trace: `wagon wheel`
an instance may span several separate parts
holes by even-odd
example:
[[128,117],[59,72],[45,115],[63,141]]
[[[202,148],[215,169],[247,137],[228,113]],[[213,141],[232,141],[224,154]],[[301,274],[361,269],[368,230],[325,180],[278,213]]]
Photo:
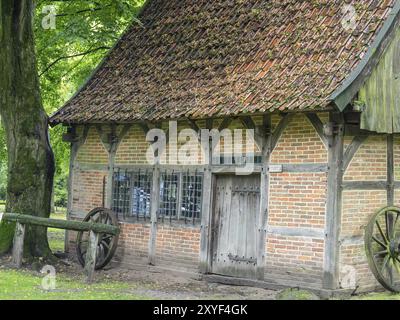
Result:
[[[96,252],[96,262],[95,269],[97,270],[101,269],[107,265],[111,260],[116,250],[118,243],[119,235],[103,234],[99,234],[99,241]],[[96,208],[89,212],[85,218],[84,218],[83,222],[91,222],[104,224],[108,224],[114,226],[118,226],[117,216],[111,210],[104,208]],[[79,263],[83,266],[85,265],[85,261],[88,243],[89,236],[89,232],[85,231],[78,232],[76,246],[77,252],[77,256]]]
[[400,208],[392,207],[389,207],[382,209],[373,216],[366,229],[365,238],[365,244],[368,262],[372,272],[381,285],[388,290],[394,292],[400,292]]

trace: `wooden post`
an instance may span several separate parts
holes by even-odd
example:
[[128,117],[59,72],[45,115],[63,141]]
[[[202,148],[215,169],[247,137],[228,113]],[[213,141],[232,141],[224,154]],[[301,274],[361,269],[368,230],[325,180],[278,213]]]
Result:
[[22,223],[17,222],[15,232],[13,244],[12,259],[13,264],[18,268],[21,268],[22,264],[23,254],[24,243],[25,231],[25,225],[21,224]]
[[[73,192],[74,170],[76,158],[80,147],[84,144],[87,138],[90,127],[88,124],[83,130],[82,136],[78,138],[78,141],[71,142],[70,161],[69,166],[68,191],[67,213],[66,216],[67,220],[69,220],[71,215],[72,207]],[[65,252],[69,252],[69,232],[67,229],[65,233],[65,237],[64,248]],[[75,133],[76,128],[72,129]]]
[[333,134],[328,139],[329,143],[328,148],[328,180],[325,225],[325,242],[323,274],[323,287],[326,289],[338,289],[339,273],[339,240],[341,224],[342,191],[343,169],[344,130],[344,120],[342,114],[330,114],[330,123],[333,127]]
[[394,138],[393,134],[391,134],[387,136],[387,205],[390,206],[394,206],[395,181],[394,170]]
[[[212,173],[211,166],[209,166],[204,170],[203,185],[202,213],[201,221],[200,250],[200,264],[199,269],[200,273],[205,274],[211,271],[210,258],[210,219],[212,212],[212,188]],[[209,158],[212,159],[212,151]]]
[[260,184],[260,207],[258,216],[257,229],[258,234],[257,239],[257,256],[256,277],[260,280],[264,280],[266,257],[266,249],[265,251],[266,244],[267,228],[269,201],[269,189],[270,179],[269,168],[271,149],[272,138],[271,131],[271,116],[265,114],[261,131],[255,134],[260,137],[260,141],[259,146],[261,150],[262,160],[262,168]]
[[153,172],[151,199],[150,204],[151,202],[150,222],[151,220],[150,233],[148,258],[148,262],[151,266],[155,264],[156,248],[157,228],[158,212],[159,208],[160,188],[160,170],[158,165],[156,165]]
[[88,246],[86,254],[84,271],[86,276],[86,281],[90,284],[93,280],[95,269],[96,262],[97,248],[99,240],[99,233],[93,232],[95,231],[90,231],[89,234],[89,239]]

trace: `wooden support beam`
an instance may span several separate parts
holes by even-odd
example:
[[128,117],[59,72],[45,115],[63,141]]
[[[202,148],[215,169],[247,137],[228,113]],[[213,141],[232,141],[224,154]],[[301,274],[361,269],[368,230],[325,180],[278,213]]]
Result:
[[66,229],[76,231],[92,231],[94,232],[115,235],[119,234],[119,227],[107,224],[103,224],[91,222],[71,221],[65,220],[44,218],[35,216],[22,214],[12,213],[3,213],[3,220],[11,222],[16,222],[20,224],[27,224],[37,226],[47,227],[61,229]]
[[306,116],[310,122],[313,126],[320,138],[324,145],[327,150],[328,148],[328,140],[324,133],[323,124],[322,122],[316,113],[307,113]]
[[260,145],[262,146],[261,152],[262,158],[262,169],[260,177],[260,208],[257,217],[257,235],[256,252],[257,250],[256,276],[258,280],[263,280],[264,278],[266,259],[266,251],[265,247],[266,243],[269,208],[269,181],[270,177],[269,170],[270,157],[272,149],[272,136],[270,132],[271,125],[271,115],[269,114],[263,118],[263,129],[264,135],[260,137],[261,139]]
[[333,136],[329,137],[328,160],[328,178],[327,197],[325,221],[325,240],[324,261],[323,270],[324,274],[323,279],[323,287],[326,289],[337,289],[339,284],[339,241],[341,222],[342,185],[343,173],[344,129],[344,120],[342,114],[336,114],[330,113],[330,122],[334,124],[334,131]]
[[239,118],[243,125],[246,129],[256,129],[256,126],[253,120],[250,116],[241,116],[243,117],[239,117]]
[[[73,188],[74,178],[74,171],[76,164],[75,164],[79,149],[84,145],[87,139],[88,134],[90,127],[89,125],[84,126],[82,134],[75,142],[71,143],[70,151],[69,174],[67,189],[68,194],[67,207],[67,212],[66,216],[67,220],[70,219],[70,215],[72,210]],[[64,246],[65,252],[69,252],[69,231],[65,231],[65,237]],[[73,127],[74,136],[76,133],[76,127]]]
[[211,272],[211,265],[210,248],[211,244],[210,233],[210,223],[212,214],[213,204],[212,206],[213,196],[213,176],[211,171],[211,167],[207,167],[204,171],[203,182],[203,190],[202,209],[200,243],[200,265],[199,269],[201,273],[205,274]]
[[154,168],[153,173],[152,186],[151,197],[150,204],[151,202],[150,215],[150,224],[151,222],[150,231],[150,235],[148,249],[148,264],[155,265],[156,259],[156,246],[157,232],[158,214],[160,198],[160,170],[158,164]]
[[25,225],[22,224],[18,222],[17,221],[16,225],[13,243],[12,258],[12,264],[18,268],[21,268],[22,264],[23,256],[24,243],[25,233]]
[[345,173],[349,166],[356,153],[364,142],[368,137],[369,136],[364,135],[362,136],[358,136],[354,137],[350,145],[347,147],[343,157],[343,172]]
[[387,181],[346,181],[342,183],[342,189],[345,190],[387,190]]
[[229,127],[230,124],[232,123],[233,119],[232,117],[228,117],[224,118],[219,127],[218,130],[221,131]]
[[394,158],[394,138],[393,134],[391,134],[387,136],[387,205],[390,206],[394,206],[395,189]]
[[89,232],[88,246],[85,259],[85,264],[84,271],[86,276],[86,280],[89,284],[93,281],[96,263],[97,248],[99,240],[100,235],[99,234],[92,231]]
[[272,152],[275,148],[281,136],[293,117],[294,117],[294,114],[285,114],[279,123],[277,127],[274,131],[272,135],[270,147],[271,151]]

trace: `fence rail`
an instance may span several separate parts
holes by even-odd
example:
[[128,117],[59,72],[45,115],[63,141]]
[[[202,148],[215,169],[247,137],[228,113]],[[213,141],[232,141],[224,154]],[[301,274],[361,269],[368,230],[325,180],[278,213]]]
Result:
[[19,269],[22,265],[22,261],[24,245],[25,231],[25,225],[32,225],[78,231],[84,231],[89,232],[88,244],[85,263],[85,271],[88,283],[92,281],[96,263],[97,249],[100,234],[106,234],[115,235],[119,234],[119,227],[110,225],[92,222],[69,221],[63,220],[44,218],[28,215],[12,213],[4,213],[2,217],[3,221],[15,222],[16,226],[14,238],[13,253],[13,262]]

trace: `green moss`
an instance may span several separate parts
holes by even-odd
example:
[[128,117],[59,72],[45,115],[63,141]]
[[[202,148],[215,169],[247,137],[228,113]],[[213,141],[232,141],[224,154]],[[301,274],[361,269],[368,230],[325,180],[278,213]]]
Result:
[[11,223],[2,221],[0,224],[0,255],[5,253],[8,252],[11,247],[12,244],[15,227],[15,223]]

